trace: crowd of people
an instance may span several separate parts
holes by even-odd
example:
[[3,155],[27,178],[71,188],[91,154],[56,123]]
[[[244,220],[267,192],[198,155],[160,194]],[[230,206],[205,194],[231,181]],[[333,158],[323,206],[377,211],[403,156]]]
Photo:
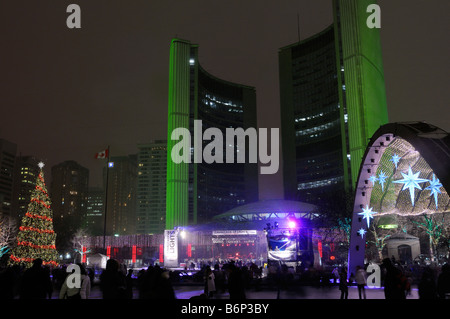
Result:
[[[413,281],[411,272],[406,269],[399,264],[394,262],[391,259],[387,258],[382,261],[381,268],[381,279],[386,299],[405,299],[410,295]],[[418,288],[419,299],[450,299],[450,264],[444,264],[438,272],[438,267],[432,267],[428,266],[423,268],[419,276],[419,280],[417,284]],[[341,293],[340,299],[348,299],[348,286],[354,282],[357,285],[359,298],[366,299],[365,287],[367,286],[367,276],[366,267],[357,266],[356,273],[348,276],[345,267],[338,272],[339,280],[339,289]]]
[[[203,293],[195,298],[214,298],[218,294],[228,293],[230,299],[245,299],[247,290],[251,288],[261,289],[263,282],[266,288],[287,289],[296,285],[324,283],[338,286],[340,291],[340,299],[348,299],[348,286],[356,284],[360,300],[366,298],[367,274],[366,268],[362,266],[357,267],[355,274],[348,275],[345,267],[340,269],[336,268],[331,272],[326,273],[313,267],[306,269],[288,267],[284,265],[271,264],[265,269],[254,264],[229,261],[215,264],[207,263],[195,274],[203,281]],[[69,272],[63,267],[51,269],[43,266],[41,259],[35,259],[31,268],[23,269],[18,266],[7,267],[0,272],[0,299],[50,299],[55,291],[58,299],[89,299],[91,295],[91,288],[94,282],[94,272],[86,270],[83,264],[77,264],[80,271],[78,279],[78,285],[74,286]],[[152,265],[145,269],[141,269],[135,276],[132,269],[128,269],[114,259],[109,259],[104,270],[100,274],[98,282],[102,299],[176,299],[173,287],[175,273],[156,265]],[[450,265],[446,264],[441,267],[426,267],[421,270],[420,277],[417,283],[419,298],[424,299],[450,299]],[[381,280],[386,299],[406,299],[411,292],[412,279],[408,271],[389,259],[385,259],[381,265]]]

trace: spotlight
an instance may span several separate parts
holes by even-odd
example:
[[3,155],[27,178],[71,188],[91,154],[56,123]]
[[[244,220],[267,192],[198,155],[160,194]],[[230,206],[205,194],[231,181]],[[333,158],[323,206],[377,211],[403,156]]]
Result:
[[292,229],[292,228],[296,228],[296,222],[294,221],[289,221],[288,223],[288,227]]

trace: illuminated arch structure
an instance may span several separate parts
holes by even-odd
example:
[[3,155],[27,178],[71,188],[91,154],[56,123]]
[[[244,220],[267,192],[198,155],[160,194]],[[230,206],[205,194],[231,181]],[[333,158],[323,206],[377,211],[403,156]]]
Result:
[[375,216],[394,214],[406,216],[450,212],[450,199],[448,193],[450,189],[450,137],[448,133],[432,125],[422,122],[412,122],[410,123],[392,123],[381,126],[372,137],[364,154],[357,181],[353,213],[348,264],[349,269],[348,274],[355,273],[356,266],[364,264],[366,233]]

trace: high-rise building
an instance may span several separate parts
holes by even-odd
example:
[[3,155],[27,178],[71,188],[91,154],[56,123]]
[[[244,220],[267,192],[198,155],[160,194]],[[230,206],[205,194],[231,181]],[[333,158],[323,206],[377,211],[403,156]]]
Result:
[[82,223],[86,217],[87,207],[88,192],[89,174],[89,170],[72,160],[68,160],[56,165],[52,167],[51,172],[52,176],[51,187],[51,197],[55,232],[58,234],[57,239],[64,240],[63,237],[72,235],[82,227]]
[[11,212],[13,196],[13,178],[14,174],[15,160],[17,149],[17,145],[11,142],[4,139],[0,139],[0,217],[3,215],[12,217]]
[[38,164],[40,160],[32,156],[16,156],[16,163],[14,175],[13,197],[12,206],[12,214],[17,220],[19,225],[21,220],[27,211],[31,196],[31,192],[35,189],[36,185],[36,180],[39,174],[39,170]]
[[137,180],[137,155],[122,156],[111,157],[108,166],[108,179],[106,203],[106,235],[127,235],[135,233],[136,221],[136,202]]
[[[218,128],[225,135],[226,128],[256,128],[256,90],[252,87],[225,81],[214,76],[201,67],[198,57],[198,46],[184,40],[176,39],[171,41],[170,52],[168,124],[166,225],[167,229],[192,223],[207,222],[214,216],[224,212],[239,205],[258,200],[258,164],[247,163],[208,163],[194,159],[195,153],[200,154],[204,148],[210,141],[206,140],[198,141],[196,133],[202,136],[204,131],[209,128]],[[180,141],[171,140],[172,132],[178,128],[188,129],[191,135],[191,162],[174,163],[171,156],[173,147]],[[223,154],[227,153],[224,144]]]
[[284,190],[286,199],[295,199],[321,205],[330,196],[350,191],[354,186],[365,148],[372,134],[388,120],[379,29],[368,27],[366,22],[369,15],[366,8],[375,2],[370,0],[333,0],[334,22],[327,28],[316,35],[280,49],[279,56],[280,92]]
[[90,187],[88,190],[88,194],[86,214],[86,218],[84,224],[86,230],[90,235],[94,236],[98,236],[103,235],[104,227],[104,206],[105,192],[103,188],[99,187]]
[[152,234],[163,233],[165,228],[166,210],[166,184],[167,152],[167,140],[157,140],[149,143],[142,144],[138,144],[138,173],[137,196],[137,201],[136,232],[140,234]]

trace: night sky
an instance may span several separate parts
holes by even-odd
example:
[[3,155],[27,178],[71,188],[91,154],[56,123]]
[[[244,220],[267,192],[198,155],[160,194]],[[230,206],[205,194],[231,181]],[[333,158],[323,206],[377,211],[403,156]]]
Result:
[[[300,38],[304,39],[324,29],[332,23],[332,0],[284,0],[280,1],[242,0],[230,0],[98,1],[1,0],[0,5],[0,37],[2,44],[0,52],[1,81],[0,90],[1,108],[0,137],[18,144],[18,154],[38,156],[46,162],[46,183],[50,185],[50,167],[66,160],[73,160],[90,169],[90,186],[100,186],[103,161],[94,159],[94,154],[110,145],[113,157],[137,152],[137,143],[144,143],[156,139],[166,139],[168,92],[169,48],[171,39],[177,37],[199,44],[199,63],[210,73],[223,79],[256,87],[259,127],[279,127],[278,49],[298,41],[297,14],[300,22]],[[450,132],[449,97],[449,29],[450,0],[379,0],[382,12],[381,38],[389,117],[390,122],[424,120]],[[282,198],[282,185],[280,174],[260,177],[260,198]],[[81,29],[68,29],[66,25],[66,8],[71,2],[81,6]]]

